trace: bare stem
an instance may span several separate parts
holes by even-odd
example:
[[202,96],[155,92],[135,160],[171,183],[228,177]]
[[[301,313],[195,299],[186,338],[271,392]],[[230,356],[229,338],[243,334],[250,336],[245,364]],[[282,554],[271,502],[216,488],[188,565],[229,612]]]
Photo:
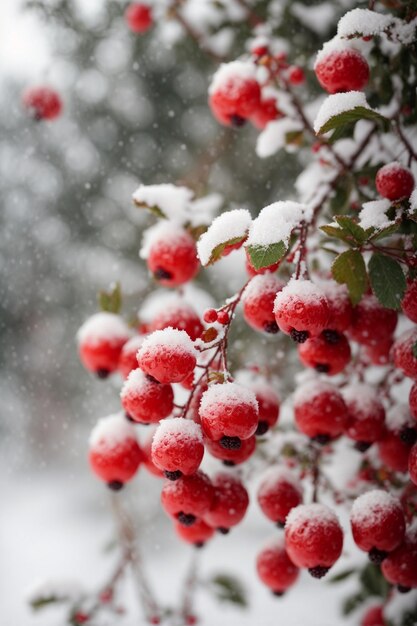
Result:
[[193,552],[183,586],[183,593],[180,611],[180,615],[184,620],[193,614],[193,608],[196,590],[198,583],[198,567],[200,559],[200,553],[194,549]]

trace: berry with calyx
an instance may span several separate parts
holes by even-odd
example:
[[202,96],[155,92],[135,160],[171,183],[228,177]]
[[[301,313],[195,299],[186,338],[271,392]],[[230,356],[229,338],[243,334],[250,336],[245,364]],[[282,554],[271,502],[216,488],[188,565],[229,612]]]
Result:
[[197,361],[197,352],[188,334],[184,331],[171,328],[166,328],[162,330],[155,331],[144,340],[137,354],[137,358],[139,366],[145,373],[151,376],[161,383],[169,383],[180,382],[186,378],[194,369]]
[[249,497],[248,492],[239,478],[224,472],[220,472],[212,480],[214,491],[214,497],[210,509],[204,516],[204,521],[213,528],[225,533],[232,527],[240,523],[246,513],[249,503]]
[[200,318],[193,308],[187,302],[175,296],[168,301],[162,299],[162,307],[153,318],[149,325],[149,331],[162,330],[169,327],[179,330],[185,331],[193,341],[197,339],[202,334],[203,328]]
[[353,309],[352,321],[349,333],[352,339],[357,342],[364,345],[377,345],[379,342],[384,341],[393,334],[397,324],[398,315],[394,310],[385,308],[381,305],[375,296],[367,293]]
[[201,548],[207,541],[213,537],[215,530],[201,519],[197,519],[192,525],[186,526],[178,521],[175,522],[174,528],[177,535],[185,542],[193,544],[196,548]]
[[367,85],[369,78],[369,66],[366,60],[359,52],[352,48],[339,49],[327,52],[324,48],[317,56],[314,68],[317,78],[320,84],[328,93],[332,94],[351,91],[360,91]]
[[285,537],[287,553],[291,561],[300,568],[306,568],[313,577],[320,578],[324,576],[341,555],[343,544],[343,532],[336,514],[325,505],[315,503],[307,505],[300,505],[292,509],[288,515],[285,526]]
[[134,428],[121,414],[114,414],[99,420],[92,432],[89,441],[89,461],[93,472],[113,490],[118,490],[135,475],[143,458],[142,452],[137,440]]
[[208,452],[214,457],[222,461],[226,466],[231,467],[241,464],[250,458],[256,449],[256,437],[253,435],[247,439],[241,440],[239,449],[227,449],[222,446],[219,441],[214,441],[208,438],[205,438],[205,446]]
[[397,368],[403,371],[406,376],[411,378],[417,381],[417,350],[415,346],[417,342],[417,329],[413,328],[401,334],[395,341],[392,350],[394,363]]
[[182,475],[190,475],[195,473],[200,465],[204,454],[203,438],[200,426],[193,421],[180,418],[172,418],[161,421],[154,434],[152,446],[152,460],[154,464],[165,472],[170,473],[175,473],[178,477]]
[[261,100],[258,106],[254,112],[250,117],[251,122],[258,130],[263,130],[269,122],[283,117],[283,113],[278,109],[276,99],[273,97],[269,97]]
[[268,542],[258,554],[256,561],[256,566],[258,575],[262,582],[268,587],[277,595],[281,595],[290,587],[295,583],[299,575],[299,569],[291,561],[287,553],[283,534]]
[[279,417],[280,407],[280,401],[279,397],[271,385],[261,381],[258,381],[251,384],[250,387],[255,393],[258,404],[258,411],[259,419],[257,429],[255,432],[256,435],[263,435],[277,423]]
[[173,408],[174,394],[170,384],[161,384],[138,368],[132,371],[129,375],[122,388],[120,396],[122,406],[126,413],[133,421],[144,424],[156,423],[165,418],[171,413]]
[[151,7],[143,3],[132,3],[127,8],[124,15],[127,25],[132,32],[141,34],[147,32],[153,24],[153,19]]
[[282,282],[273,274],[267,273],[256,275],[251,279],[242,296],[243,310],[243,314],[246,321],[250,326],[256,330],[272,334],[277,333],[279,329],[275,318],[274,309],[274,304],[277,292],[281,290],[283,286]]
[[261,92],[259,84],[256,79],[256,67],[253,63],[240,61],[233,61],[233,62],[222,64],[213,77],[209,90],[209,104],[213,114],[219,122],[225,125],[230,125],[238,127],[243,125],[248,118],[258,109],[261,99]]
[[340,436],[345,430],[348,418],[348,411],[344,400],[338,389],[331,384],[317,379],[313,379],[298,387],[294,394],[294,414],[297,427],[302,433],[313,439],[323,442],[327,442]]
[[350,519],[353,538],[358,547],[369,554],[370,560],[375,563],[381,563],[387,555],[402,543],[405,533],[405,519],[403,509],[399,500],[386,491],[375,489],[356,498],[351,509]]
[[326,296],[321,288],[313,283],[309,280],[291,279],[277,294],[274,304],[274,312],[276,321],[280,329],[285,333],[290,335],[295,342],[302,343],[311,337],[315,337],[321,333],[327,326],[329,315],[329,309]]
[[257,494],[258,503],[262,511],[266,517],[275,523],[283,526],[290,510],[303,502],[303,491],[301,483],[291,471],[283,467],[269,467],[263,475]]
[[366,610],[363,616],[361,621],[360,626],[387,626],[383,614],[383,605],[378,605],[370,607]]
[[255,394],[252,390],[232,381],[221,384],[212,384],[204,393],[202,397],[199,412],[202,427],[206,436],[214,441],[218,441],[226,448],[234,447],[239,448],[242,440],[249,439],[255,432],[258,425],[258,405]]
[[132,337],[124,344],[120,353],[118,364],[118,369],[123,378],[126,379],[132,370],[138,369],[137,354],[138,351],[141,346],[144,339],[144,335],[136,335]]
[[100,312],[87,319],[77,332],[77,339],[80,358],[82,363],[86,369],[93,372],[100,378],[105,378],[117,369],[121,352],[124,345],[131,336],[131,332],[124,320],[118,315],[107,312]]
[[300,360],[306,367],[310,367],[314,369],[318,372],[332,376],[342,372],[350,361],[351,357],[351,351],[349,343],[345,335],[332,330],[324,330],[320,336],[309,339],[298,346],[298,353]]
[[350,438],[361,444],[371,444],[382,439],[385,434],[385,409],[378,397],[376,391],[371,386],[364,384],[352,384],[343,389],[343,397],[347,406],[349,416],[347,421],[345,434]]
[[24,92],[22,98],[23,105],[30,113],[35,120],[53,120],[60,116],[63,106],[60,95],[54,90],[48,87],[31,87]]
[[190,525],[194,524],[197,518],[202,518],[210,509],[214,496],[214,490],[211,482],[207,475],[198,470],[196,473],[189,476],[181,476],[178,480],[172,481],[167,481],[164,485],[161,494],[161,500],[162,506],[168,515],[176,519],[185,525]]
[[408,280],[407,283],[407,288],[404,295],[401,303],[401,307],[403,312],[409,319],[415,323],[417,323],[417,280]]
[[413,175],[409,169],[397,162],[392,162],[385,165],[378,170],[375,181],[377,192],[383,197],[392,201],[398,201],[407,198],[411,195],[415,184]]
[[146,233],[144,244],[141,251],[141,257],[145,259],[148,267],[155,280],[161,285],[169,287],[176,287],[184,284],[193,279],[198,272],[200,265],[197,256],[197,251],[195,241],[185,229],[170,222],[164,221],[149,229]]
[[415,526],[409,528],[402,544],[391,553],[388,556],[383,562],[381,566],[381,570],[387,581],[401,588],[401,592],[417,587],[417,531]]

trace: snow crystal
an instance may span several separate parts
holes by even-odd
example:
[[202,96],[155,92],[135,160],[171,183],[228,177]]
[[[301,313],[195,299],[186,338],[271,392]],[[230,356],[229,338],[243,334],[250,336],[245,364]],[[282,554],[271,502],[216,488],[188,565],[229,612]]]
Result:
[[231,84],[235,85],[248,80],[255,80],[256,72],[256,67],[252,62],[246,61],[240,61],[239,60],[228,63],[221,64],[212,79],[209,89],[209,93],[210,95],[226,87]]
[[243,302],[260,296],[268,292],[277,292],[283,288],[283,284],[273,273],[266,273],[264,274],[260,274],[253,277],[248,284],[243,294],[242,299]]
[[317,303],[318,304],[327,299],[322,289],[311,281],[302,279],[291,278],[287,284],[277,294],[274,305],[274,311],[286,305],[286,303],[296,300],[301,299],[305,302]]
[[136,440],[136,435],[135,430],[131,423],[128,422],[122,413],[118,413],[99,419],[92,431],[89,438],[89,445],[93,448],[112,448],[123,442],[127,439],[132,439]]
[[190,203],[193,198],[193,193],[190,189],[173,185],[173,184],[142,185],[135,191],[132,197],[134,202],[138,204],[144,204],[150,207],[158,207],[168,219],[182,224],[188,220]]
[[177,417],[161,420],[154,434],[152,444],[152,448],[156,448],[164,444],[167,440],[178,439],[184,440],[189,439],[203,443],[203,437],[201,428],[195,421]]
[[348,12],[339,20],[337,32],[339,37],[368,36],[372,36],[377,35],[389,27],[393,23],[394,19],[392,15],[385,15],[366,9],[361,9],[357,8]]
[[368,104],[364,93],[356,91],[349,91],[351,92],[333,94],[328,96],[321,106],[314,122],[314,129],[317,135],[319,133],[321,128],[332,118],[344,112],[353,110],[357,107],[362,107],[371,110],[370,106]]
[[197,244],[198,257],[203,265],[207,265],[213,252],[217,246],[230,240],[237,238],[244,238],[248,231],[252,220],[249,211],[242,209],[236,209],[223,213],[214,220],[206,232],[202,234]]
[[122,398],[133,393],[136,395],[139,392],[143,391],[144,387],[148,386],[152,384],[141,369],[138,368],[131,371],[128,376],[122,387],[120,394]]
[[85,321],[78,331],[76,336],[78,343],[82,343],[97,344],[104,340],[109,342],[122,340],[126,340],[130,337],[131,332],[124,320],[118,315],[107,312],[101,312],[93,315]]
[[176,241],[180,241],[185,238],[189,237],[187,231],[179,225],[174,222],[166,220],[162,220],[153,226],[144,231],[143,235],[142,244],[139,254],[140,258],[147,259],[149,255],[151,247],[160,240],[164,240],[168,241],[173,245]]
[[210,408],[214,404],[240,405],[245,404],[250,405],[253,409],[258,410],[258,403],[255,394],[252,390],[234,382],[227,382],[222,384],[215,384],[210,386],[207,391],[205,391],[201,399],[200,408],[203,412]]
[[370,414],[381,408],[382,406],[377,396],[375,389],[368,385],[359,383],[346,386],[342,390],[342,394],[347,404],[352,405],[353,409],[358,412],[357,418],[361,417],[365,418]]
[[273,489],[278,482],[283,481],[287,482],[292,486],[302,495],[303,490],[302,485],[297,476],[287,468],[283,466],[272,466],[263,472],[261,476],[260,489],[265,490]]
[[308,219],[307,211],[307,206],[291,201],[278,201],[262,209],[258,216],[252,223],[246,245],[249,246],[267,246],[282,241],[287,247],[293,229],[300,224],[303,219]]
[[307,523],[311,526],[319,523],[338,524],[338,517],[330,508],[325,505],[317,503],[305,505],[302,504],[295,507],[290,511],[286,519],[285,527],[289,528],[292,526]]
[[137,356],[138,360],[150,350],[154,349],[156,347],[161,347],[165,349],[170,348],[179,348],[184,352],[190,353],[197,358],[198,354],[194,347],[193,343],[188,334],[184,331],[175,329],[171,327],[168,327],[162,330],[158,330],[153,332],[145,338],[138,352]]
[[410,209],[410,213],[415,213],[413,212],[417,211],[417,187],[416,187],[411,194],[409,199]]
[[288,133],[295,132],[299,132],[303,131],[303,125],[298,121],[285,117],[285,118],[269,122],[263,131],[259,134],[256,146],[256,153],[261,158],[266,158],[274,154],[279,150],[285,147],[289,151],[297,149],[297,146],[286,143],[286,137]]
[[294,407],[302,405],[313,401],[314,398],[322,394],[340,395],[339,390],[330,383],[321,380],[317,378],[308,381],[297,387],[297,388],[293,395],[293,403]]
[[330,41],[325,42],[321,50],[317,53],[314,64],[314,69],[319,62],[329,55],[334,52],[339,52],[343,51],[345,52],[351,50],[357,52],[356,47],[355,48],[356,43],[348,43],[340,38],[339,36],[334,36]]
[[405,404],[400,404],[398,405],[394,405],[388,412],[386,418],[386,425],[389,430],[394,432],[398,432],[404,428],[409,427],[416,427],[416,422],[411,415],[409,405]]
[[385,491],[377,489],[375,489],[361,495],[353,503],[351,511],[351,521],[354,523],[365,523],[378,525],[378,523],[382,522],[385,516],[385,510],[402,508],[397,498]]
[[386,199],[381,199],[383,200],[370,201],[363,204],[363,207],[359,215],[359,225],[366,230],[367,228],[383,229],[395,223],[393,220],[389,220],[386,215],[386,211],[390,208],[391,202]]

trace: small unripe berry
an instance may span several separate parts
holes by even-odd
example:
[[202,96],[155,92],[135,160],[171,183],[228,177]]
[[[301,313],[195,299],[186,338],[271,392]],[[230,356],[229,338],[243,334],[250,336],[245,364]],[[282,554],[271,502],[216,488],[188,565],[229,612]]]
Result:
[[174,396],[171,385],[167,384],[162,384],[147,375],[138,368],[130,373],[121,390],[121,403],[127,415],[136,422],[145,424],[156,423],[165,418],[172,412]]
[[241,126],[258,108],[261,98],[261,90],[255,76],[256,69],[254,64],[249,62],[233,61],[233,62],[221,65],[215,74],[209,89],[209,104],[212,111],[217,120],[221,123],[227,125]]
[[327,53],[323,51],[318,54],[314,69],[318,80],[320,84],[328,93],[332,94],[350,91],[360,91],[367,85],[369,78],[369,67],[367,62],[363,56],[357,51],[351,48],[347,48],[342,50],[335,50]]
[[230,474],[222,472],[218,474],[211,480],[214,488],[214,497],[210,509],[204,516],[204,521],[210,526],[223,532],[240,523],[245,514],[249,504],[249,496],[246,489],[240,479]]
[[395,341],[392,349],[394,362],[395,366],[399,369],[403,371],[405,375],[417,381],[417,357],[414,353],[414,347],[417,342],[417,329],[413,328],[401,334]]
[[213,537],[215,530],[203,521],[204,520],[197,519],[192,525],[186,526],[177,521],[174,526],[176,534],[184,541],[192,544],[199,548],[203,546],[207,541]]
[[208,452],[214,457],[222,461],[227,466],[233,466],[241,464],[250,458],[256,449],[256,437],[253,435],[247,439],[241,440],[239,449],[226,449],[218,441],[214,441],[208,438],[205,439],[205,446]]
[[398,201],[410,196],[414,188],[414,179],[413,175],[409,169],[397,162],[391,162],[380,168],[377,172],[375,182],[378,193],[383,197],[393,201]]
[[346,366],[350,361],[351,355],[350,345],[345,335],[336,331],[324,330],[320,336],[309,339],[298,346],[298,353],[300,360],[305,366],[313,368],[318,372],[332,376],[337,374],[344,370]]
[[365,444],[370,444],[382,439],[385,433],[385,410],[374,389],[368,385],[362,384],[349,385],[343,389],[343,396],[347,406],[349,417],[346,426],[346,435],[355,441]]
[[217,321],[218,317],[217,311],[214,309],[208,309],[204,312],[203,317],[203,319],[205,323],[209,324],[213,323]]
[[35,120],[52,120],[56,118],[61,114],[63,106],[61,98],[55,90],[47,87],[33,87],[27,89],[23,94],[22,100],[24,107],[28,110]]
[[251,279],[242,296],[243,310],[243,314],[246,321],[253,329],[272,334],[277,333],[279,329],[275,318],[274,309],[274,304],[277,292],[281,290],[283,286],[282,282],[272,274],[269,273],[257,275]]
[[285,591],[295,583],[299,575],[299,570],[292,562],[287,553],[283,535],[278,535],[273,541],[269,541],[257,556],[256,565],[258,575],[262,582],[274,592],[278,595],[282,595]]
[[259,105],[254,112],[250,117],[250,120],[253,125],[260,130],[263,130],[269,122],[283,117],[283,113],[279,110],[277,106],[277,102],[275,98],[267,98],[260,101]]
[[388,556],[383,562],[381,566],[381,570],[385,578],[391,583],[406,589],[417,587],[417,536],[416,527],[408,529],[403,543],[391,553]]
[[302,503],[303,493],[301,482],[288,469],[281,467],[271,467],[263,474],[261,482],[259,486],[257,495],[259,506],[266,517],[277,524],[284,525],[288,514],[292,508]]
[[118,369],[123,378],[126,379],[132,370],[138,369],[137,354],[138,351],[141,346],[144,339],[144,335],[136,335],[130,339],[123,345],[119,358],[118,365]]
[[353,308],[352,322],[349,333],[353,340],[364,345],[377,345],[380,341],[384,341],[387,337],[392,335],[397,325],[397,313],[391,309],[387,309],[382,306],[374,295],[365,294],[359,304]]
[[309,280],[301,280],[291,279],[277,294],[274,305],[274,312],[277,324],[284,333],[289,334],[297,342],[302,343],[311,337],[315,337],[321,333],[327,325],[329,317],[329,310],[326,297],[323,291]]
[[85,368],[97,374],[100,378],[104,378],[117,369],[120,355],[124,344],[130,339],[131,332],[124,320],[118,315],[107,312],[100,312],[90,317],[78,330],[77,337],[80,358]]
[[179,418],[174,418],[161,421],[154,434],[152,446],[152,460],[155,465],[167,473],[173,472],[178,475],[190,475],[196,472],[202,460],[204,453],[203,437],[200,426],[191,420]]
[[318,380],[312,380],[299,387],[294,394],[294,414],[297,427],[301,432],[311,438],[319,441],[323,441],[323,437],[329,440],[336,438],[344,432],[348,418],[348,413],[346,405],[342,396],[338,389],[329,383]]
[[178,519],[185,525],[192,525],[196,518],[201,518],[209,511],[214,497],[214,490],[210,480],[203,472],[199,471],[189,476],[183,476],[175,481],[168,481],[165,483],[161,493],[161,499],[162,505],[167,514],[174,518]]
[[151,7],[146,4],[140,3],[133,3],[128,6],[124,15],[126,22],[130,30],[135,33],[145,33],[150,29],[153,23],[153,20]]
[[155,331],[145,339],[137,354],[137,358],[139,366],[143,371],[151,376],[161,383],[169,383],[180,382],[185,378],[194,370],[197,360],[197,352],[188,334],[184,331],[170,328],[165,328],[167,329]]

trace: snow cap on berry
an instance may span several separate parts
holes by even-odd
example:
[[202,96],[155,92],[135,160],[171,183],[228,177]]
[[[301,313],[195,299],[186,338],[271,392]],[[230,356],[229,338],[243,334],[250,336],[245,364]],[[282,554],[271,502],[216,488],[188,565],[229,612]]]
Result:
[[104,449],[111,449],[116,447],[128,439],[136,440],[137,439],[134,427],[127,421],[122,413],[116,413],[99,419],[92,431],[89,438],[89,444],[91,448],[103,450]]
[[140,258],[146,260],[149,256],[152,246],[162,241],[167,242],[170,246],[174,246],[176,243],[181,244],[186,239],[188,240],[190,236],[186,230],[180,225],[170,220],[161,220],[161,221],[147,229],[143,234],[142,245],[139,254]]
[[255,394],[252,390],[234,382],[227,382],[222,384],[215,384],[210,386],[203,394],[200,405],[200,410],[203,412],[209,409],[214,405],[225,405],[229,406],[234,405],[240,405],[244,404],[249,405],[256,411],[258,410],[258,403]]
[[138,359],[142,356],[155,348],[160,348],[165,349],[170,348],[174,348],[181,352],[187,353],[196,357],[197,359],[198,353],[191,339],[185,331],[169,327],[161,330],[157,330],[153,332],[145,338],[138,352]]
[[129,339],[131,332],[124,320],[118,315],[107,312],[99,312],[88,318],[82,325],[78,331],[76,336],[79,344],[87,343],[91,345],[97,345],[104,341],[110,343],[114,342],[117,343],[121,341]]
[[168,440],[171,442],[176,439],[183,441],[187,440],[197,441],[203,443],[203,437],[201,428],[195,421],[181,418],[166,418],[168,419],[161,420],[154,434],[152,442],[152,448],[161,446]]
[[356,498],[352,506],[350,517],[353,523],[371,523],[376,526],[385,520],[387,510],[401,509],[401,505],[399,500],[391,494],[386,491],[378,489],[374,489]]
[[256,80],[256,67],[252,62],[236,60],[228,63],[223,63],[214,74],[208,91],[210,96],[220,90],[227,89],[231,84],[236,88],[236,84],[251,80]]

